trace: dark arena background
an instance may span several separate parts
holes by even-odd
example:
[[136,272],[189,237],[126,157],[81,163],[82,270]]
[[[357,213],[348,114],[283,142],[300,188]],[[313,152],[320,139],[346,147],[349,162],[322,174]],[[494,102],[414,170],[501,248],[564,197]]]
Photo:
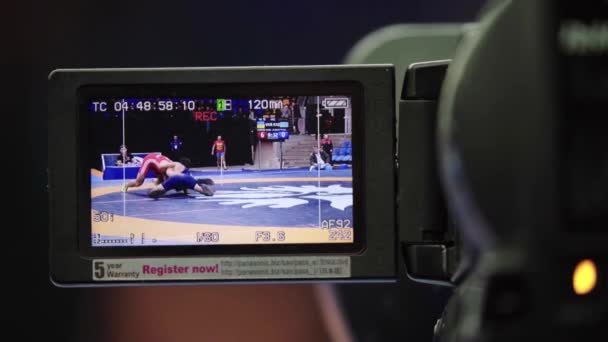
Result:
[[[130,153],[159,152],[176,160],[180,157],[188,157],[195,167],[216,165],[215,157],[210,154],[211,146],[218,136],[222,136],[229,150],[226,156],[228,165],[238,165],[253,164],[251,146],[257,149],[259,141],[255,122],[269,116],[277,116],[277,122],[282,114],[278,108],[250,110],[247,100],[233,101],[233,110],[217,111],[215,102],[209,99],[204,103],[197,103],[196,108],[190,111],[178,110],[160,112],[155,110],[145,111],[132,110],[125,114],[124,127],[124,142]],[[299,107],[297,114],[290,112],[285,120],[291,137],[295,134],[314,136],[318,133],[323,134],[339,135],[339,140],[349,139],[350,130],[346,130],[345,109],[341,108],[330,109],[318,108],[321,115],[319,125],[316,121],[317,103],[317,96],[299,96],[287,98]],[[123,120],[122,113],[110,110],[96,115],[89,115],[89,163],[91,167],[101,171],[102,165],[100,155],[118,152],[123,142]],[[180,142],[179,153],[171,150],[171,142],[176,136]],[[82,110],[90,109],[90,104],[84,102]],[[316,141],[309,140],[308,153]],[[303,158],[308,158],[306,153]]]
[[[171,140],[176,134],[182,142],[181,150],[182,156],[190,158],[194,166],[215,166],[215,157],[210,154],[212,144],[220,134],[228,146],[227,161],[228,165],[239,165],[252,164],[250,148],[250,142],[252,138],[250,134],[252,124],[248,118],[249,113],[227,112],[214,116],[214,120],[196,120],[192,112],[129,112],[125,117],[125,143],[130,153],[147,152],[160,152],[167,156],[172,156],[170,145]],[[91,124],[90,137],[92,149],[89,162],[92,167],[101,169],[101,154],[108,153],[118,153],[122,140],[122,118],[120,113],[104,113],[103,115],[90,115]],[[154,116],[154,120],[149,120],[150,116]]]

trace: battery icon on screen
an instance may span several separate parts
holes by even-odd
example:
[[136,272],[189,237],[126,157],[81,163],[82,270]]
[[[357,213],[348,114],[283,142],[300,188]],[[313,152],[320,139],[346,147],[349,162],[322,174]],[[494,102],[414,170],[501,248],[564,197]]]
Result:
[[340,108],[344,109],[349,107],[349,99],[347,98],[337,97],[333,97],[331,98],[327,98],[322,101],[322,106],[325,108]]
[[217,99],[216,102],[216,110],[219,111],[228,111],[232,110],[232,104],[230,99]]

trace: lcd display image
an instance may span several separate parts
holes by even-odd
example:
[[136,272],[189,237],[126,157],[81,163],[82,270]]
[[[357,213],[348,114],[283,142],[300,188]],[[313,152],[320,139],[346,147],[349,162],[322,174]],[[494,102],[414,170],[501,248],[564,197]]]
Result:
[[95,248],[142,246],[208,245],[351,244],[355,241],[353,198],[353,166],[357,164],[353,157],[352,122],[358,113],[353,94],[281,93],[274,91],[264,94],[254,87],[197,88],[192,86],[167,90],[160,87],[149,87],[143,92],[136,86],[90,87],[80,93],[80,117],[86,133],[82,156],[90,167],[90,228],[91,246]]

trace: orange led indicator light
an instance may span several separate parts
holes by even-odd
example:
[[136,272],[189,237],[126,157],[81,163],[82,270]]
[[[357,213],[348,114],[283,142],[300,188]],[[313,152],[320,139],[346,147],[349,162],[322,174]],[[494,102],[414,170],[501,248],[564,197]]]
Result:
[[597,281],[597,269],[595,264],[591,259],[586,259],[581,261],[576,265],[572,278],[572,283],[574,291],[577,295],[585,295],[591,292],[595,288]]

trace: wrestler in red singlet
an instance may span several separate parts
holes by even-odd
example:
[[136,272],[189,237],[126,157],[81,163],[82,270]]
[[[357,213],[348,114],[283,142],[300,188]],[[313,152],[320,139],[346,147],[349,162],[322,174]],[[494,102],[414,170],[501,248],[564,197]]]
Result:
[[163,164],[172,163],[172,160],[167,157],[160,154],[148,154],[143,160],[140,168],[137,175],[136,179],[123,184],[122,192],[126,192],[130,187],[138,187],[142,185],[145,179],[147,174],[150,170],[154,172],[156,177],[159,178],[159,181],[163,181],[166,177],[166,175],[161,166],[161,162],[166,162]]
[[138,174],[138,178],[141,174],[145,179],[145,177],[150,169],[158,176],[162,176],[162,172],[160,166],[161,161],[173,162],[169,158],[160,154],[148,154],[143,160],[140,168]]

